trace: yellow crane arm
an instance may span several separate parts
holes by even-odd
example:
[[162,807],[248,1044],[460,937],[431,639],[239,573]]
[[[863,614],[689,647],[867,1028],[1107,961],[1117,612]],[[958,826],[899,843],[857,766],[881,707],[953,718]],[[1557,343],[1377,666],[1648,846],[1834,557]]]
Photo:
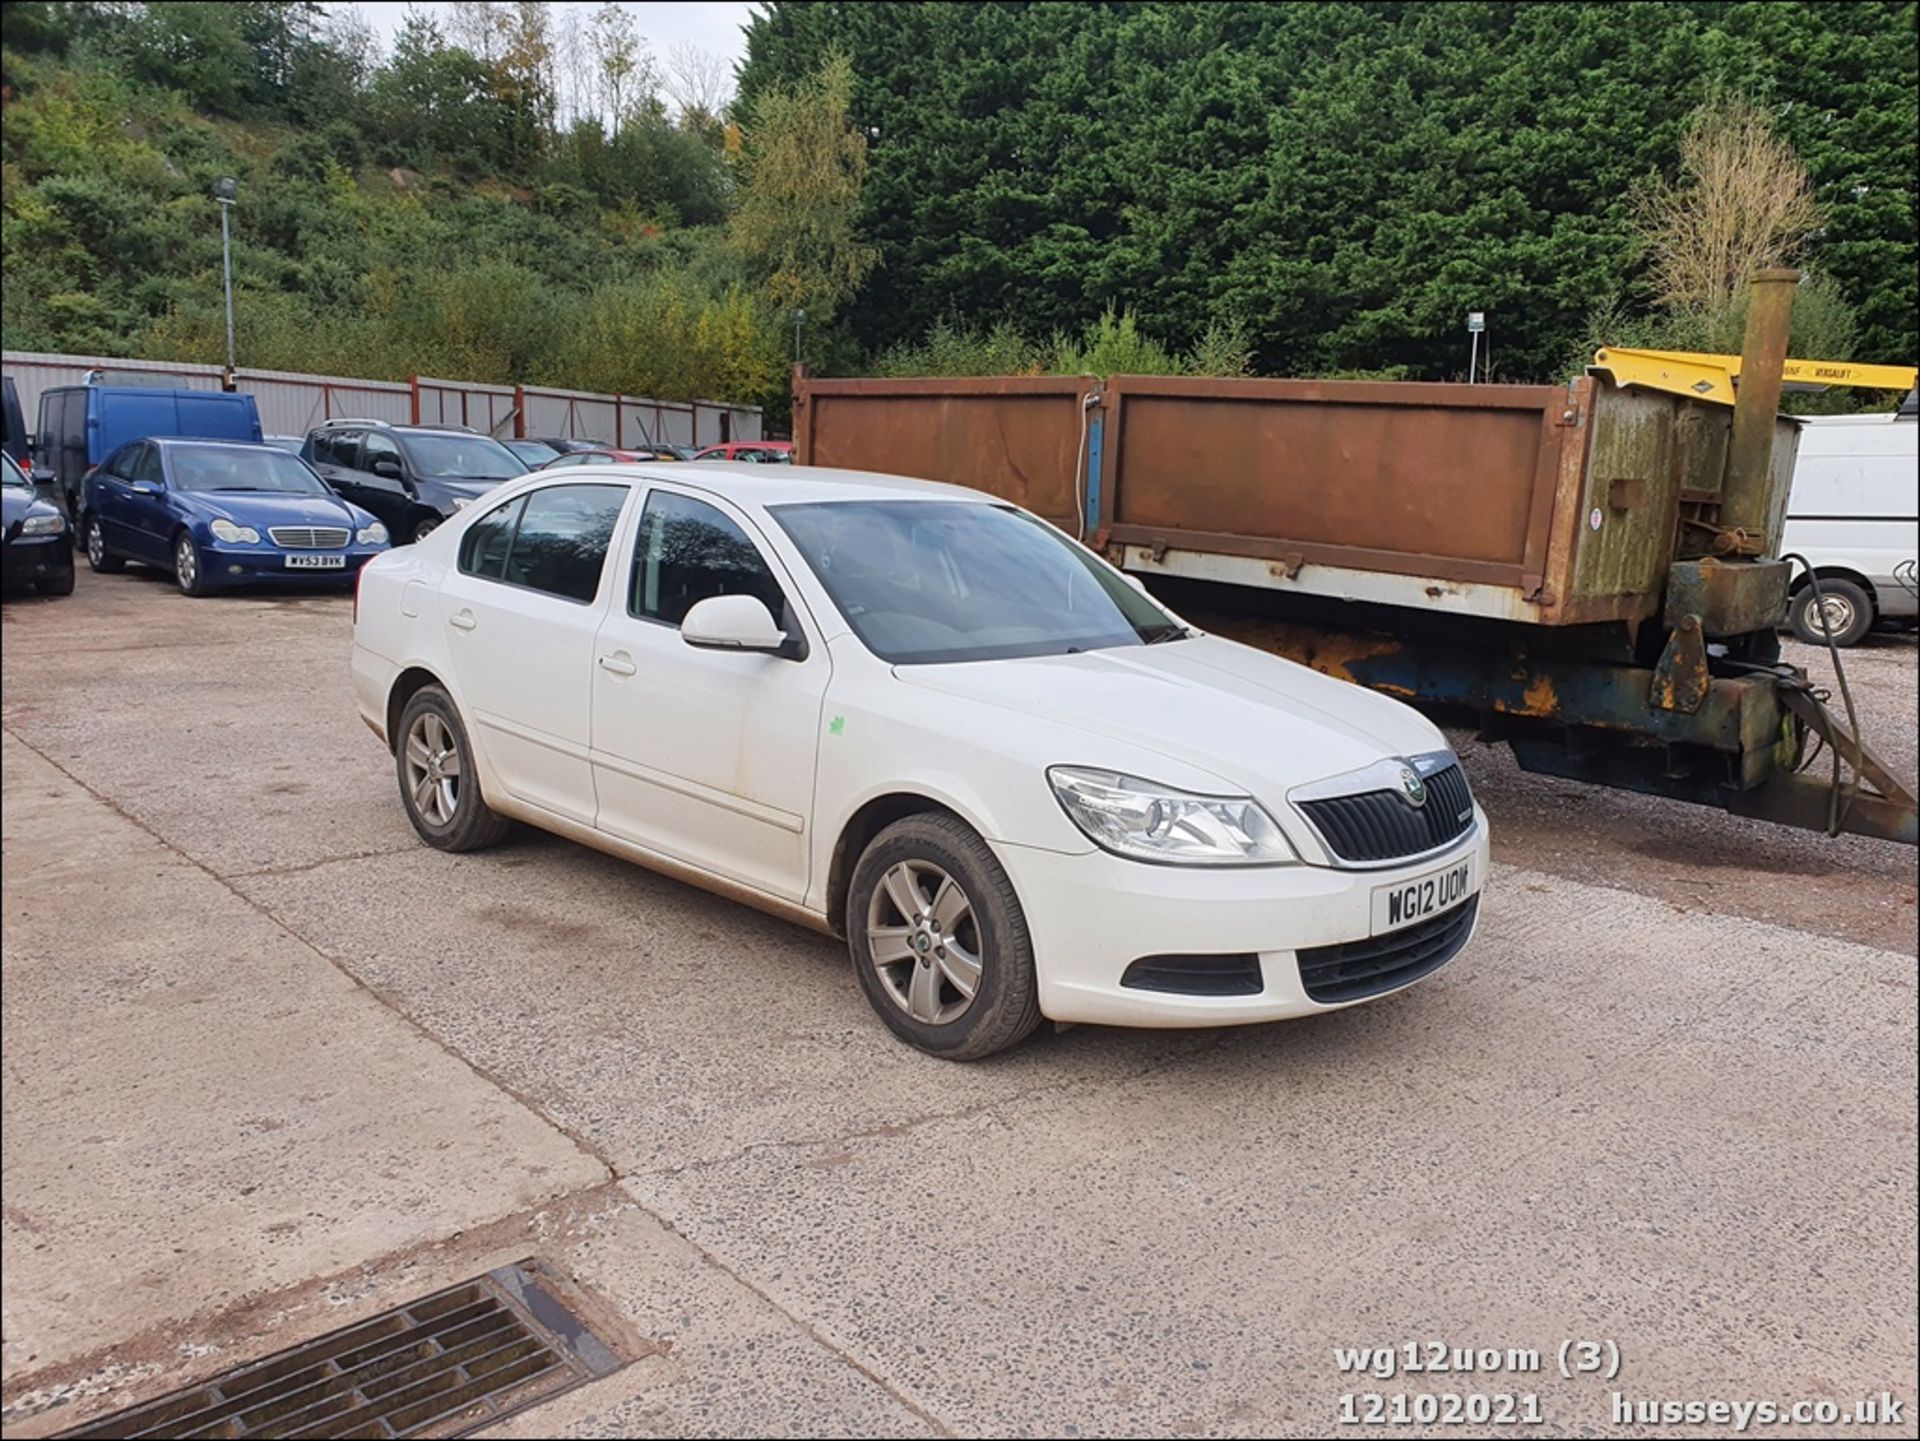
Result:
[[[1608,374],[1617,384],[1645,386],[1732,405],[1741,366],[1741,356],[1609,347],[1596,351],[1592,369]],[[1786,383],[1829,386],[1833,385],[1903,391],[1914,389],[1920,368],[1830,361],[1787,359],[1782,377]]]

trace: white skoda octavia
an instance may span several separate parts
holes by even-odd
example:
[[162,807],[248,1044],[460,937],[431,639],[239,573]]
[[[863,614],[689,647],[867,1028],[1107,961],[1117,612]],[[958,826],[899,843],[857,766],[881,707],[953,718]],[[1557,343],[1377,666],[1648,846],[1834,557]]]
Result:
[[1205,1027],[1308,1015],[1398,990],[1450,961],[1471,938],[1488,857],[1485,821],[1439,731],[1402,704],[1187,626],[1101,559],[1020,508],[967,489],[858,472],[709,463],[537,473],[489,493],[420,543],[379,555],[360,572],[352,669],[361,714],[393,753],[403,805],[427,844],[460,852],[495,843],[515,818],[846,937],[860,987],[900,1038],[939,1057],[977,1059],[1016,1044],[1041,1021]]

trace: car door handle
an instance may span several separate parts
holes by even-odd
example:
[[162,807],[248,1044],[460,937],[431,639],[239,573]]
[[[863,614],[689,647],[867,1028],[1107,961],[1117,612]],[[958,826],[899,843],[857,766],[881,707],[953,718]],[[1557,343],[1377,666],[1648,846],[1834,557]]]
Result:
[[449,617],[449,624],[455,628],[465,631],[471,631],[476,628],[477,622],[471,611],[463,609]]
[[601,656],[597,660],[600,667],[615,675],[624,676],[631,676],[637,673],[637,666],[625,651]]

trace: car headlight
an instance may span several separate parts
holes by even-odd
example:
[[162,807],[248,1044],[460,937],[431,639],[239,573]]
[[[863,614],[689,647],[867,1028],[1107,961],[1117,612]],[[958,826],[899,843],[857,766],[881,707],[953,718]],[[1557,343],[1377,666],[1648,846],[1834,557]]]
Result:
[[382,523],[377,521],[356,531],[355,538],[358,544],[384,544],[388,542],[389,536],[388,531]]
[[62,533],[66,527],[65,518],[57,514],[26,517],[21,524],[20,535],[50,535]]
[[1113,853],[1140,860],[1193,865],[1286,865],[1299,859],[1274,820],[1258,802],[1248,797],[1197,795],[1115,772],[1056,766],[1046,772],[1055,795],[1071,820],[1096,844]]
[[452,507],[455,512],[462,510],[472,503],[471,498],[461,497],[454,497],[452,500]]
[[261,537],[255,528],[238,525],[226,519],[216,519],[210,523],[210,531],[216,539],[230,543],[257,543]]

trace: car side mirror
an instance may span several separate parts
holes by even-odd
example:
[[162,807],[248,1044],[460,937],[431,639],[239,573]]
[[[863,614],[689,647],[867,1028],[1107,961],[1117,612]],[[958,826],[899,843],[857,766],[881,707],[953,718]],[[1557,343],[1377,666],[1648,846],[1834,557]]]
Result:
[[372,473],[387,478],[397,480],[403,478],[403,470],[399,462],[389,458],[382,457],[375,460],[372,465]]
[[138,480],[130,482],[130,488],[133,493],[150,497],[159,496],[164,491],[162,486],[149,480]]
[[766,605],[756,597],[748,595],[728,595],[708,598],[697,603],[686,613],[681,625],[682,639],[689,645],[699,648],[790,655],[792,651],[787,634],[778,627]]

